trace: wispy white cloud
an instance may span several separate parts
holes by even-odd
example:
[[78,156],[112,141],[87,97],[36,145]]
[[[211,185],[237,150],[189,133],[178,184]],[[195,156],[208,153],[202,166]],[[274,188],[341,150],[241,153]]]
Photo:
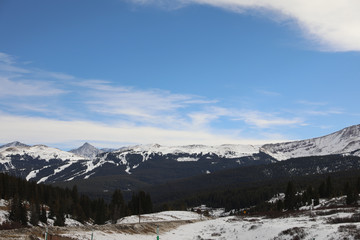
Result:
[[[195,95],[180,93],[175,93],[160,89],[141,89],[133,87],[120,85],[113,82],[99,79],[83,79],[63,73],[51,72],[19,64],[10,55],[3,55],[3,65],[24,69],[13,76],[9,69],[0,71],[0,123],[3,138],[0,142],[10,141],[15,139],[30,142],[65,142],[83,140],[98,142],[137,143],[189,144],[196,143],[210,144],[231,143],[255,143],[267,141],[273,141],[273,139],[266,140],[268,136],[282,136],[276,133],[276,128],[284,126],[294,126],[304,124],[301,119],[293,117],[282,117],[281,114],[267,113],[255,110],[243,110],[230,107],[224,107],[220,101]],[[246,138],[246,128],[251,128],[260,133],[257,140]],[[226,124],[240,127],[227,128]]]
[[237,117],[233,120],[239,120],[244,121],[248,124],[259,128],[267,128],[283,126],[301,126],[305,124],[304,120],[300,118],[296,117],[284,118],[286,117],[280,117],[273,113],[268,113],[257,111],[249,110],[245,110],[247,111],[241,111],[236,113]]
[[186,121],[180,111],[197,106],[212,104],[216,102],[202,97],[186,94],[175,94],[168,91],[157,89],[151,89],[143,90],[130,87],[118,86],[114,86],[109,82],[97,80],[91,80],[89,81],[83,81],[79,83],[81,86],[87,88],[83,92],[86,106],[92,111],[101,114],[116,116],[123,116],[135,123],[152,124],[164,126],[171,126],[179,128],[187,125]]
[[329,104],[326,102],[321,102],[311,101],[305,100],[301,100],[296,102],[303,105],[312,106],[324,106]]
[[309,115],[318,116],[322,116],[335,115],[344,114],[344,112],[340,110],[336,109],[331,109],[327,110],[309,110],[305,111],[305,114]]
[[336,115],[345,114],[344,110],[340,108],[331,106],[329,106],[330,104],[326,102],[318,101],[301,100],[296,102],[296,103],[301,105],[302,109],[295,110],[302,115],[307,116],[321,116]]
[[[28,143],[61,143],[72,142],[75,140],[83,139],[89,141],[108,144],[110,142],[126,144],[151,143],[158,143],[166,145],[173,145],[192,144],[197,143],[206,144],[243,143],[262,144],[269,141],[250,139],[239,139],[231,135],[213,134],[202,130],[196,131],[177,130],[167,129],[145,126],[117,125],[111,125],[111,126],[89,121],[64,121],[41,118],[19,116],[15,116],[0,114],[0,132],[3,132],[0,136],[0,142],[5,142],[9,141],[9,136],[14,139]],[[119,145],[115,145],[112,147],[119,147]]]
[[263,90],[264,89],[259,89],[255,91],[257,91],[257,92],[263,95],[273,97],[281,96],[281,94],[277,92],[273,91]]
[[0,52],[0,63],[6,63],[4,64],[10,65],[14,63],[14,57],[5,53]]
[[[5,53],[0,52],[0,99],[11,97],[37,97],[52,96],[62,94],[66,92],[63,89],[56,87],[54,82],[48,80],[55,78],[65,77],[65,75],[54,73],[47,72],[47,74],[43,71],[29,68],[22,66],[17,62],[15,57],[12,56]],[[43,75],[46,80],[39,80],[38,77],[39,75]]]
[[210,124],[214,121],[222,117],[232,117],[232,113],[229,109],[218,107],[213,106],[206,109],[206,110],[194,112],[189,113],[188,115],[190,119],[190,123],[189,125],[193,128],[209,128]]
[[306,124],[303,118],[296,117],[281,117],[279,113],[273,113],[263,112],[255,110],[250,110],[244,109],[242,110],[230,108],[212,107],[203,112],[197,112],[189,114],[192,120],[192,124],[195,126],[207,126],[213,121],[222,118],[224,118],[230,121],[239,121],[244,122],[246,126],[250,127],[254,127],[260,129],[265,133],[265,129],[273,129],[280,126],[302,126]]
[[51,96],[61,94],[66,92],[53,86],[50,83],[41,81],[33,81],[27,80],[17,81],[11,80],[5,77],[0,77],[0,99],[6,97],[13,96],[18,97],[41,96]]
[[163,7],[170,6],[170,8],[184,6],[190,4],[200,4],[209,5],[222,8],[240,13],[247,13],[250,11],[255,14],[259,14],[267,16],[275,21],[291,23],[302,32],[305,37],[311,40],[323,50],[332,51],[360,51],[360,14],[360,2],[356,0],[338,1],[318,0],[314,1],[294,0],[202,0],[132,0],[138,4],[156,4]]

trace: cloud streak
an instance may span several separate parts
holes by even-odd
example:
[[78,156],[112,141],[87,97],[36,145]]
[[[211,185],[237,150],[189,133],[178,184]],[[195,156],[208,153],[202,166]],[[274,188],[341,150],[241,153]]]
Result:
[[61,94],[63,94],[65,91],[56,88],[52,86],[49,83],[40,81],[15,81],[0,76],[0,86],[1,84],[0,93],[0,99],[2,98],[11,96],[14,97],[47,96],[51,96]]
[[[11,55],[1,54],[0,62],[4,67],[0,74],[0,130],[2,134],[0,142],[19,140],[27,142],[59,143],[63,142],[80,141],[130,143],[193,144],[253,143],[275,141],[271,139],[265,141],[250,139],[243,130],[249,128],[256,129],[261,132],[260,136],[266,136],[266,131],[270,130],[272,136],[281,136],[273,132],[279,127],[301,125],[303,120],[295,117],[285,118],[273,113],[268,113],[255,110],[247,110],[225,107],[217,100],[195,95],[180,93],[175,93],[160,89],[141,89],[133,87],[120,85],[113,82],[96,79],[83,79],[63,73],[55,73],[20,65]],[[21,69],[13,75],[11,67]],[[227,124],[236,126],[228,129]]]
[[296,117],[289,118],[281,117],[277,116],[276,114],[260,112],[258,111],[249,110],[247,111],[239,112],[236,114],[238,118],[234,119],[235,120],[244,121],[248,124],[254,127],[265,129],[266,128],[270,128],[280,126],[300,126],[304,124],[305,124],[303,119]]
[[163,7],[168,6],[179,7],[191,4],[196,4],[209,5],[240,13],[241,14],[250,12],[256,14],[265,15],[278,22],[285,22],[290,23],[302,32],[304,36],[314,42],[321,50],[330,51],[360,51],[360,14],[360,2],[356,0],[338,1],[318,0],[314,1],[292,0],[200,0],[132,0],[137,4],[156,4]]
[[50,144],[79,141],[83,140],[95,142],[110,143],[114,143],[111,147],[119,147],[118,143],[125,144],[152,143],[158,143],[168,145],[176,145],[200,143],[203,144],[246,143],[261,144],[265,143],[266,141],[251,139],[244,139],[240,140],[235,136],[220,134],[212,134],[206,131],[180,130],[166,129],[147,126],[107,125],[89,121],[64,121],[35,117],[15,116],[0,114],[0,130],[2,133],[0,136],[0,142],[6,142],[10,139],[5,136],[10,136],[14,139],[28,143],[50,143]]

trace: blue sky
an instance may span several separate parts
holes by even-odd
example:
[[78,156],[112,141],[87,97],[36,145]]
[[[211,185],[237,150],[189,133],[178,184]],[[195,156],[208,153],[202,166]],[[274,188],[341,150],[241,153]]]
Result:
[[158,143],[167,145],[188,144],[222,144],[226,143],[257,144],[269,142],[310,138],[327,134],[355,124],[359,124],[360,54],[360,4],[356,1],[319,1],[306,2],[299,0],[280,1],[250,0],[76,0],[49,1],[41,0],[2,0],[0,4],[0,134],[0,144],[17,140],[30,144],[40,143],[67,149],[77,146],[86,141],[100,147],[119,147],[124,145]]

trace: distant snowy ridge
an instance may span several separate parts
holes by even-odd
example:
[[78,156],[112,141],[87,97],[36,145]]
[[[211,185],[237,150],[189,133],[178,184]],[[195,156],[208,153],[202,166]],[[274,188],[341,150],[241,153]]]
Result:
[[0,148],[9,147],[29,147],[29,145],[24,144],[18,141],[16,141],[0,146]]
[[360,125],[354,125],[331,134],[321,137],[310,139],[305,140],[273,144],[269,144],[263,145],[259,150],[267,154],[268,154],[278,160],[286,160],[292,158],[312,156],[319,156],[337,154],[347,154],[351,155],[360,156]]
[[336,154],[360,156],[360,125],[355,125],[322,137],[298,141],[283,143],[260,145],[227,144],[214,146],[200,145],[172,146],[165,146],[157,144],[152,144],[123,147],[113,151],[103,151],[87,143],[69,152],[43,145],[29,146],[19,142],[14,142],[0,146],[0,171],[9,173],[39,182],[46,182],[69,181],[75,179],[83,179],[110,174],[115,175],[124,175],[134,174],[152,169],[176,169],[178,178],[185,176],[189,177],[198,174],[214,173],[221,170],[243,166],[256,165],[294,158],[302,157],[332,155]]
[[32,157],[35,159],[39,159],[48,161],[52,159],[70,160],[71,161],[84,160],[85,158],[76,154],[63,151],[59,149],[50,147],[43,145],[25,146],[21,146],[7,147],[7,145],[4,145],[4,146],[0,148],[0,162],[6,161],[10,161],[11,160],[11,156],[16,155],[22,156],[27,155]]
[[260,145],[249,145],[231,144],[227,144],[215,146],[201,145],[196,145],[174,146],[164,146],[157,144],[150,144],[148,145],[139,145],[120,149],[113,152],[119,154],[127,152],[138,153],[142,153],[148,155],[152,154],[152,153],[165,155],[168,154],[179,154],[184,153],[192,155],[199,155],[214,154],[220,157],[229,158],[237,158],[246,156],[250,156],[256,153],[259,153]]
[[[206,159],[207,165],[215,164],[219,162],[218,158],[225,159],[226,165],[239,166],[243,163],[237,159],[244,157],[249,157],[259,152],[259,146],[245,145],[230,145],[210,146],[200,145],[178,146],[161,146],[157,144],[143,145],[139,145],[131,147],[124,147],[112,152],[103,152],[87,143],[78,148],[68,152],[42,145],[30,146],[17,142],[4,145],[0,150],[0,171],[5,172],[11,172],[16,175],[24,176],[28,180],[34,180],[39,183],[44,182],[69,181],[75,179],[86,179],[92,176],[96,176],[98,172],[102,172],[111,170],[116,174],[130,174],[144,163],[150,160],[159,159],[166,159],[167,164],[175,164],[172,162],[196,162],[202,159]],[[215,171],[216,168],[220,169],[224,166],[221,164],[211,166],[211,172]],[[204,163],[199,163],[204,169],[198,171],[209,172],[208,168],[204,166]],[[233,158],[232,163],[228,163]]]

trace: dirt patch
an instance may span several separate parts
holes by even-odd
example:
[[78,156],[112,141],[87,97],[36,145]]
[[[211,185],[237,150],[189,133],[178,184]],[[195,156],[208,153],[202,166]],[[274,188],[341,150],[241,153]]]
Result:
[[[81,231],[90,233],[93,231],[99,231],[107,233],[115,233],[138,234],[149,235],[156,234],[156,229],[158,226],[161,232],[166,232],[174,229],[182,225],[197,222],[196,220],[188,220],[184,221],[178,221],[160,222],[128,224],[101,225],[89,226],[65,227],[48,227],[48,240],[76,240],[73,238],[63,236],[71,232]],[[23,240],[35,240],[44,239],[45,229],[44,227],[33,227],[31,228],[17,229],[0,231],[0,239]]]

